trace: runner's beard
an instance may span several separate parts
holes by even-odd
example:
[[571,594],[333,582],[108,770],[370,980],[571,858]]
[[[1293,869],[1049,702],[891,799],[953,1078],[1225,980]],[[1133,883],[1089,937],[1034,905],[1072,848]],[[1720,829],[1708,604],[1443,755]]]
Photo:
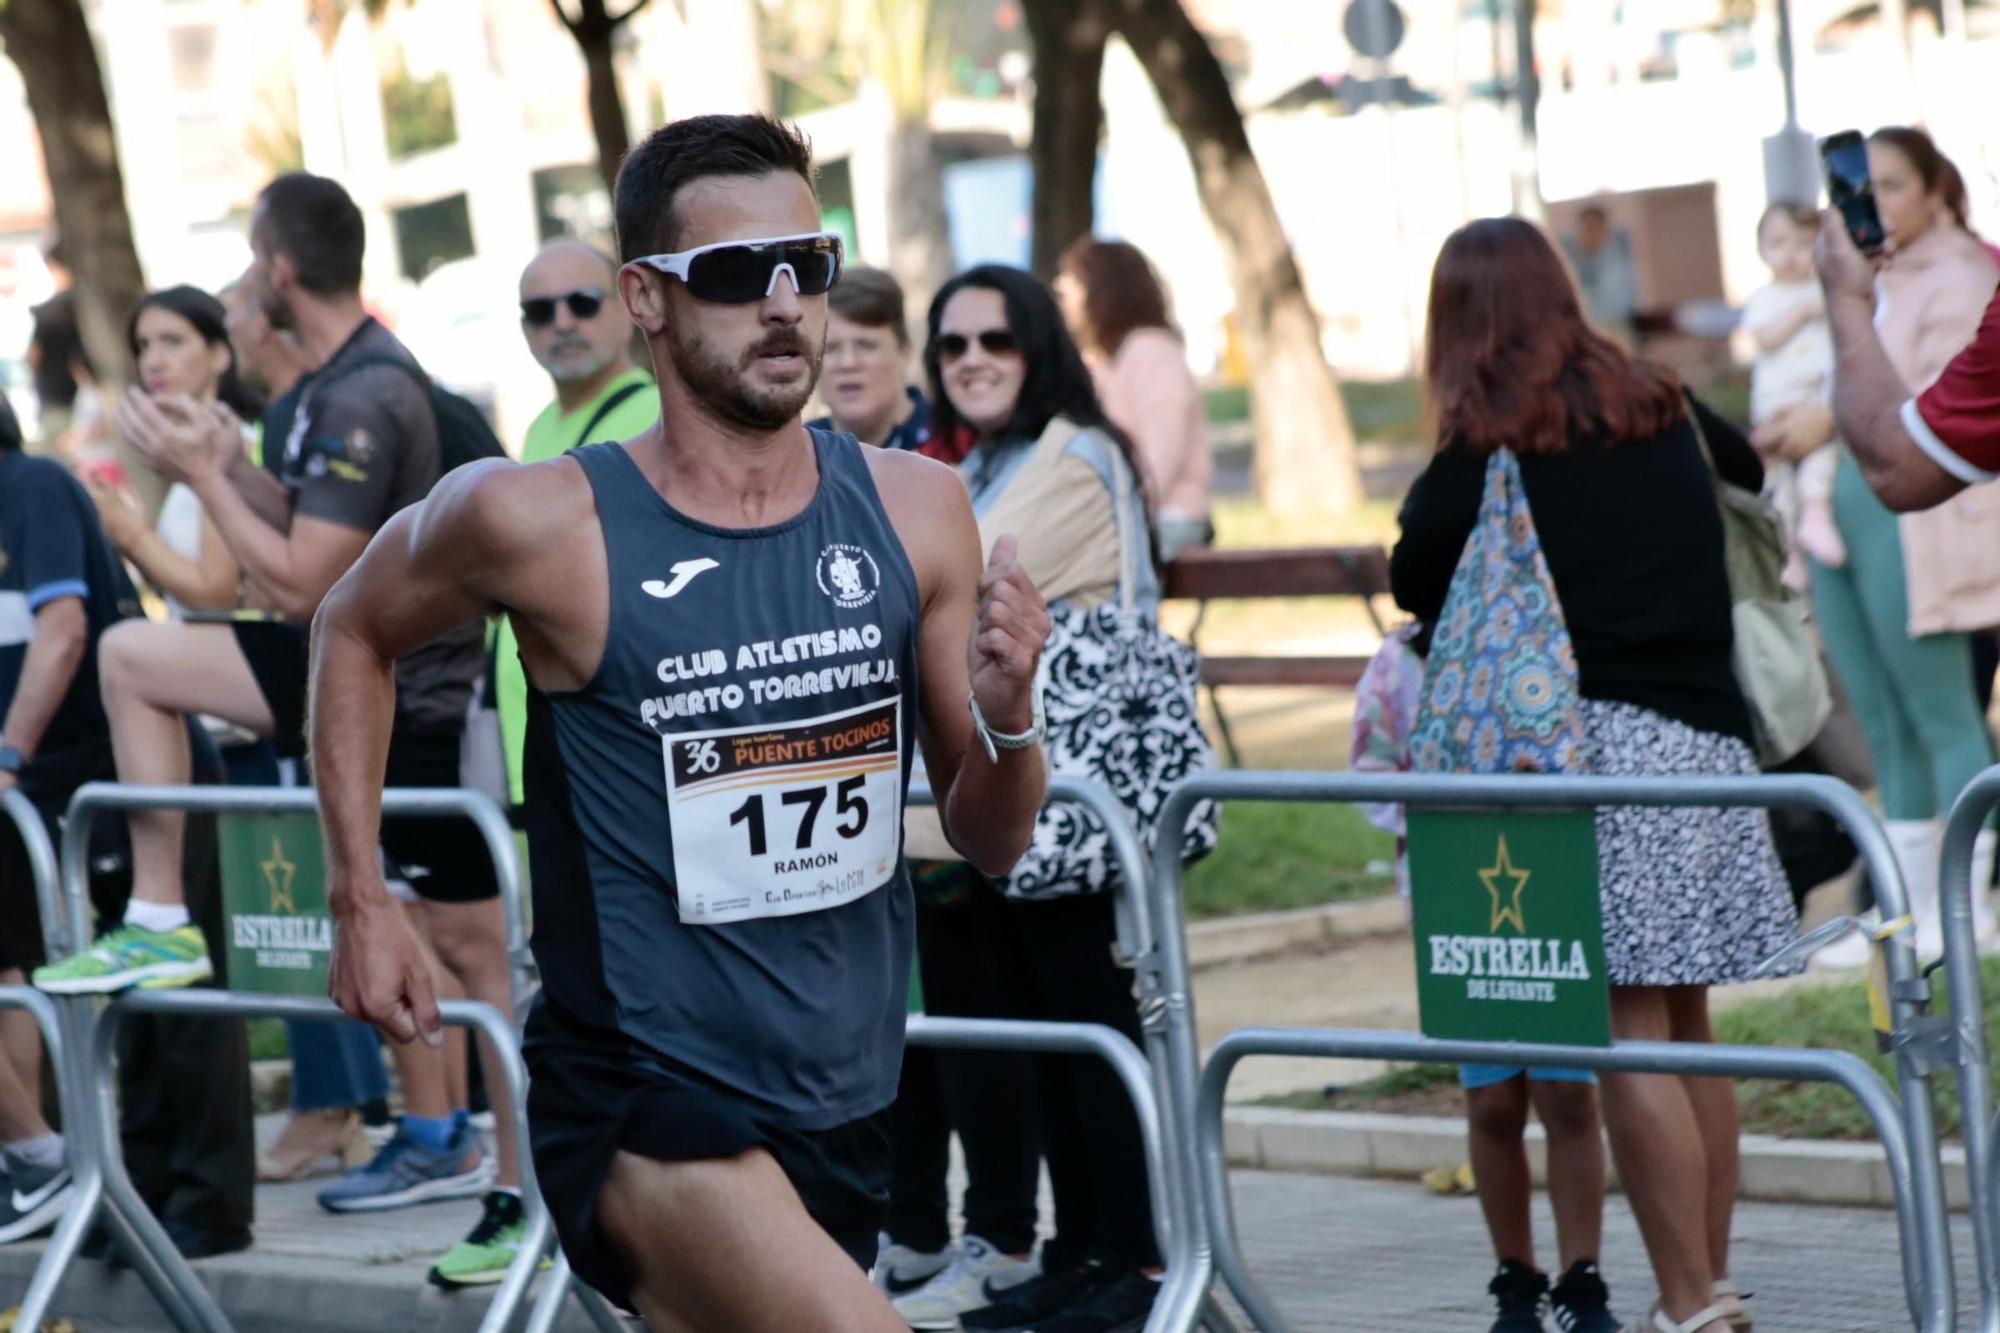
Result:
[[[824,344],[813,345],[795,329],[777,330],[760,339],[733,361],[701,336],[697,328],[684,335],[677,321],[669,321],[666,331],[674,364],[685,384],[704,405],[728,422],[754,430],[773,431],[798,418],[816,385],[823,364]],[[809,373],[795,385],[756,386],[746,378],[759,357],[777,352],[796,352],[805,357]]]

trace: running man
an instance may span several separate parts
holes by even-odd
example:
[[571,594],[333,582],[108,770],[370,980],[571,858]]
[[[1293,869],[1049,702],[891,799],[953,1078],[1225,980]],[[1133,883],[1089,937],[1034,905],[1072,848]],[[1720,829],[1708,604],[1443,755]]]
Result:
[[955,847],[987,874],[1003,874],[1026,848],[1046,786],[1034,676],[1050,622],[1004,537],[986,568],[963,484],[942,464],[800,425],[820,367],[839,241],[823,231],[807,142],[788,126],[757,116],[703,116],[664,126],[629,155],[616,185],[621,297],[649,341],[662,421],[635,438],[520,467],[467,466],[390,524],[325,601],[315,632],[312,728],[337,936],[330,989],[343,1008],[403,1041],[440,1039],[438,1010],[416,941],[382,885],[375,847],[397,658],[419,643],[499,609],[513,623],[530,686],[525,788],[543,991],[529,1019],[530,1131],[540,1184],[576,1272],[657,1329],[905,1331],[867,1275],[887,1203],[888,1108],[897,1084],[913,924],[900,824],[914,741],[919,741]]

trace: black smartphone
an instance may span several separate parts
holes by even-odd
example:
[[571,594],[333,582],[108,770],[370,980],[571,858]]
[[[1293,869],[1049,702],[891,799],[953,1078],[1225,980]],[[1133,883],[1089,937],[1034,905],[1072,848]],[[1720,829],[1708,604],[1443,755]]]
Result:
[[1866,139],[1857,131],[1848,130],[1821,139],[1819,148],[1830,204],[1841,213],[1850,237],[1862,252],[1871,256],[1880,252],[1886,243],[1886,235],[1875,202],[1869,168]]

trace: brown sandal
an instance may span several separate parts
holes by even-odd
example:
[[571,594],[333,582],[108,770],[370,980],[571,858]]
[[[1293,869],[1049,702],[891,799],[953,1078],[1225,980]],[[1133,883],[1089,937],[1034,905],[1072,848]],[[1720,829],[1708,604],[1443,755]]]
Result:
[[365,1163],[372,1153],[358,1115],[351,1110],[294,1113],[268,1151],[259,1155],[257,1166],[258,1180],[265,1182],[297,1181],[335,1169],[348,1169]]

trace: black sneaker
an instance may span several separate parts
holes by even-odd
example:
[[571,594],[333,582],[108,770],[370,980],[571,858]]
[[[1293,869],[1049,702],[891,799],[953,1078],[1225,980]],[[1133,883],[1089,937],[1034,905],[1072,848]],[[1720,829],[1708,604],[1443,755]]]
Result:
[[1541,1315],[1543,1302],[1550,1289],[1547,1276],[1538,1270],[1511,1260],[1502,1262],[1488,1287],[1489,1293],[1495,1297],[1499,1313],[1489,1333],[1545,1333]]
[[1079,1299],[1082,1294],[1106,1276],[1102,1265],[1094,1260],[1053,1270],[1018,1285],[999,1291],[989,1289],[987,1294],[995,1303],[961,1314],[960,1325],[966,1333],[1015,1333],[1060,1313]]
[[1059,1313],[1029,1326],[1030,1333],[1136,1333],[1144,1327],[1161,1287],[1160,1282],[1138,1271],[1127,1271],[1086,1289],[1073,1304]]
[[170,1217],[161,1224],[178,1252],[187,1260],[200,1260],[239,1252],[250,1248],[254,1240],[249,1228],[211,1228],[194,1225]]
[[1555,1324],[1564,1333],[1618,1333],[1623,1325],[1608,1309],[1608,1288],[1593,1260],[1579,1260],[1563,1273],[1550,1291],[1550,1302]]
[[11,1243],[37,1234],[54,1226],[67,1207],[73,1192],[73,1181],[66,1160],[53,1167],[38,1166],[11,1152],[4,1154],[4,1176],[0,1176],[0,1244]]

